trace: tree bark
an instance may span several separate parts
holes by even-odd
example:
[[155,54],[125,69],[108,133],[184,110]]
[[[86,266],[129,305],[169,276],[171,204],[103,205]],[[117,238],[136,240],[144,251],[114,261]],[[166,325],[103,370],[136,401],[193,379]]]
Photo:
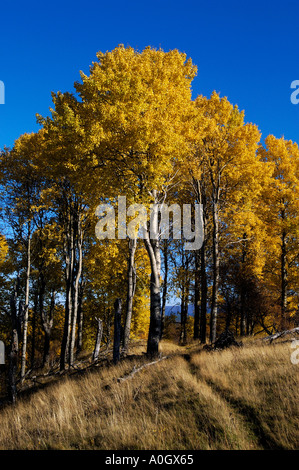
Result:
[[17,390],[16,381],[18,366],[19,344],[19,337],[17,329],[13,329],[11,339],[11,345],[9,361],[9,367],[8,380],[9,384],[8,391],[8,397],[11,402],[14,403],[16,402],[17,394]]
[[97,325],[97,332],[95,346],[92,359],[94,362],[98,360],[100,349],[103,331],[103,323],[101,319],[97,318],[96,317]]
[[25,295],[25,302],[24,311],[23,328],[22,347],[21,360],[21,382],[23,382],[25,376],[26,366],[27,341],[28,328],[29,306],[30,281],[31,259],[31,223],[30,220],[28,224],[27,247],[27,261],[26,272]]
[[199,339],[200,335],[200,273],[199,252],[195,250],[194,256],[195,260],[195,269],[194,290],[194,328],[193,337],[195,340]]
[[162,299],[161,320],[161,337],[160,337],[162,340],[164,328],[165,322],[166,302],[167,300],[168,278],[168,241],[164,239],[163,245],[163,249],[164,271],[164,276],[162,290]]
[[161,309],[160,286],[160,263],[159,240],[153,240],[145,239],[145,245],[149,255],[151,266],[150,289],[150,322],[147,346],[147,354],[150,356],[158,355],[159,351],[159,344],[161,336]]
[[[282,233],[281,242],[282,240],[281,247],[281,328],[282,330],[286,329],[287,325],[286,317],[287,311],[287,280],[286,257],[286,251],[287,253],[286,244],[286,234],[284,230]],[[283,213],[283,217],[284,219],[284,215]]]
[[[15,404],[17,397],[17,385],[16,387],[17,379],[18,366],[19,348],[19,338],[21,334],[21,319],[20,314],[18,317],[17,306],[17,301],[19,294],[19,287],[20,281],[18,277],[15,283],[13,292],[10,298],[11,324],[12,323],[10,351],[9,358],[8,385],[8,397],[11,402]],[[19,314],[22,312],[20,308]]]
[[204,239],[200,254],[201,260],[200,268],[201,276],[200,274],[201,280],[201,291],[200,314],[200,340],[202,344],[206,344],[206,338],[207,332],[206,334],[207,316],[207,297],[208,289],[207,285],[206,264],[206,252],[205,254],[206,246],[206,242]]
[[31,361],[30,368],[32,369],[34,368],[35,360],[35,350],[36,346],[35,346],[36,326],[36,318],[38,310],[38,289],[37,287],[34,297],[34,306],[33,310],[32,327],[32,332],[31,351]]
[[150,234],[148,229],[145,229],[144,240],[149,257],[151,266],[150,289],[150,322],[147,346],[147,354],[150,356],[155,356],[159,354],[159,344],[161,336],[161,308],[160,287],[161,289],[160,280],[161,263],[160,250],[160,243],[159,239],[160,231],[158,217],[157,196],[156,191],[153,191],[154,202],[154,206],[151,219],[152,225],[152,231],[151,235],[153,234],[152,238],[150,238]]
[[130,338],[131,322],[132,318],[133,300],[135,294],[136,282],[136,274],[135,265],[134,261],[137,244],[137,239],[129,239],[129,247],[128,268],[127,279],[128,283],[127,290],[126,316],[124,329],[124,333],[123,350],[125,354],[128,352]]
[[53,290],[51,297],[51,301],[48,314],[47,312],[45,314],[43,302],[41,306],[40,305],[41,310],[41,314],[43,330],[45,335],[44,341],[43,360],[43,367],[49,365],[50,356],[50,352],[51,336],[53,324],[54,317],[55,301],[55,293]]
[[242,269],[241,276],[241,282],[240,303],[240,308],[241,326],[240,330],[241,336],[245,336],[246,332],[247,320],[247,315],[245,301],[246,297],[245,286],[245,269],[246,251],[245,242],[246,238],[246,234],[243,234],[242,248],[242,252],[241,269]]
[[183,251],[181,265],[183,269],[184,276],[182,281],[181,302],[181,327],[180,340],[180,344],[186,344],[187,340],[187,321],[188,315],[189,293],[189,284],[190,280],[189,275],[189,257]]
[[121,331],[121,313],[122,303],[120,298],[117,298],[114,304],[114,333],[113,354],[113,360],[114,364],[118,364],[120,357],[120,353]]
[[185,345],[187,341],[187,330],[186,332],[187,317],[188,303],[186,302],[185,293],[186,292],[183,292],[181,302],[181,325],[180,340],[180,344]]
[[[195,262],[196,266],[195,291],[195,304],[198,304],[200,297],[200,314],[199,311],[199,306],[195,307],[194,332],[194,339],[200,338],[202,344],[206,343],[207,308],[207,296],[208,290],[207,286],[206,263],[206,238],[207,234],[206,227],[206,203],[205,180],[203,176],[201,180],[195,179],[193,176],[193,186],[198,203],[202,204],[203,210],[203,220],[204,238],[202,246],[200,249],[200,276],[198,270],[199,259],[197,253]],[[198,334],[198,316],[199,318],[199,337]],[[200,293],[199,290],[199,277],[200,279]]]
[[73,266],[74,262],[73,257],[73,218],[71,212],[69,204],[67,210],[67,222],[65,226],[64,250],[65,262],[65,274],[66,288],[65,311],[65,317],[63,335],[61,347],[60,366],[61,371],[65,370],[66,365],[68,357],[70,337],[71,316],[72,308],[72,295],[73,273]]
[[[77,266],[74,282],[74,289],[73,306],[72,313],[71,336],[70,340],[69,361],[69,365],[72,366],[74,362],[75,356],[75,350],[76,328],[78,314],[79,294],[80,277],[81,279],[82,270],[83,252],[82,254],[83,236],[83,231],[81,225],[80,214],[77,212],[76,228],[73,229],[74,237],[73,256],[74,260],[74,264],[77,264],[76,268]],[[75,263],[76,259],[76,251],[78,254],[78,263]]]
[[77,354],[82,351],[83,343],[83,311],[82,306],[83,298],[84,286],[85,282],[84,278],[82,281],[82,275],[81,277],[81,281],[79,289],[79,293],[78,314],[78,337]]
[[213,247],[212,251],[213,255],[213,280],[212,293],[211,306],[210,329],[210,342],[214,343],[216,339],[217,326],[218,306],[218,300],[219,278],[219,226],[218,203],[218,196],[215,196],[213,203]]

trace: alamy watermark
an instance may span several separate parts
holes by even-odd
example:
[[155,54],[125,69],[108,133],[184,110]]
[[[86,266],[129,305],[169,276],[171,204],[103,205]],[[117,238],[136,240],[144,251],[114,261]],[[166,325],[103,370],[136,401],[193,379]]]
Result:
[[297,105],[299,102],[299,80],[293,80],[291,84],[291,89],[292,89],[296,90],[292,92],[290,98],[292,104]]
[[299,340],[293,340],[291,344],[291,348],[296,350],[292,352],[291,357],[291,363],[295,365],[298,365],[299,363]]
[[5,104],[5,87],[4,82],[0,80],[0,105],[3,104]]
[[[173,204],[169,206],[165,204],[150,204],[149,209],[149,215],[146,205],[140,204],[132,204],[127,207],[125,196],[118,196],[117,205],[117,237],[116,234],[116,212],[113,204],[100,204],[96,209],[95,215],[100,218],[95,228],[96,237],[100,240],[107,239],[126,239],[127,236],[131,239],[139,238],[144,239],[149,238],[153,240],[162,239],[169,239],[170,235],[170,229],[172,226],[172,239],[185,239],[184,249],[188,250],[197,250],[201,248],[204,238],[203,215],[202,204],[194,204],[193,215],[191,204],[183,204],[182,208],[177,204]],[[170,213],[172,213],[172,224],[170,224]],[[131,220],[127,224],[127,217]]]
[[0,341],[0,365],[6,364],[5,363],[5,346],[3,341]]

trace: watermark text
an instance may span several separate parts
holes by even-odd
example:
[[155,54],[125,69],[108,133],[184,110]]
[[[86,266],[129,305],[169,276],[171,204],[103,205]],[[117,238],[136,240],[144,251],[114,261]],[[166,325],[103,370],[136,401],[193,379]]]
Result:
[[6,364],[5,363],[5,346],[3,341],[0,341],[0,365]]
[[5,87],[4,82],[0,80],[0,105],[3,104],[5,104]]
[[[117,238],[116,235],[116,211],[112,204],[100,204],[97,208],[95,214],[100,219],[96,225],[95,231],[96,235],[99,240],[107,239],[124,239],[128,236],[131,239],[139,238],[144,239],[148,238],[152,240],[165,239],[170,239],[170,228],[172,228],[172,237],[174,240],[183,238],[185,241],[184,248],[187,250],[197,250],[201,248],[204,238],[203,215],[202,204],[194,204],[193,212],[190,204],[183,204],[181,208],[177,203],[170,206],[166,204],[149,204],[149,216],[147,206],[141,204],[132,204],[127,207],[125,196],[118,196],[117,207]],[[172,225],[170,222],[170,212],[172,215]],[[129,218],[129,222],[127,224],[127,218]]]
[[294,90],[291,94],[290,99],[292,104],[297,105],[299,102],[299,80],[293,80],[291,84],[291,89],[295,89]]

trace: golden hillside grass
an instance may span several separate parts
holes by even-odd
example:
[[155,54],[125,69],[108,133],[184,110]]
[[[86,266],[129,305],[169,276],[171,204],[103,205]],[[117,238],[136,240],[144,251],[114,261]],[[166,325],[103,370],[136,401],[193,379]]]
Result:
[[60,381],[19,400],[16,406],[8,406],[0,411],[0,449],[102,449],[119,450],[140,449],[163,450],[180,449],[184,450],[205,449],[298,449],[299,438],[298,401],[298,365],[292,365],[290,358],[291,350],[290,343],[271,345],[251,345],[247,343],[244,348],[209,353],[204,351],[194,352],[194,347],[189,349],[189,356],[182,355],[182,349],[168,343],[162,342],[163,353],[170,354],[167,359],[137,372],[133,378],[119,383],[116,379],[130,373],[134,365],[141,365],[148,361],[145,356],[135,360],[125,360],[118,365],[107,368],[97,368],[82,375],[64,378]]

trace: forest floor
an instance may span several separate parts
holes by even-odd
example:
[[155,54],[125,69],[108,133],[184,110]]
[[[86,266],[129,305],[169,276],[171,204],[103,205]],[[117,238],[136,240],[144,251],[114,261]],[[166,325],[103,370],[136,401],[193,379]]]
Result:
[[292,347],[290,342],[267,343],[247,340],[242,348],[232,347],[222,351],[207,351],[195,343],[182,347],[168,341],[161,341],[161,360],[154,363],[143,354],[146,345],[141,342],[134,344],[128,357],[113,365],[109,357],[102,357],[98,364],[92,365],[89,357],[83,356],[74,369],[64,374],[53,371],[51,375],[28,375],[26,384],[15,405],[4,405],[0,410],[0,449],[23,449],[40,450],[44,449],[167,450],[267,450],[290,450],[299,448],[298,365],[291,362]]

